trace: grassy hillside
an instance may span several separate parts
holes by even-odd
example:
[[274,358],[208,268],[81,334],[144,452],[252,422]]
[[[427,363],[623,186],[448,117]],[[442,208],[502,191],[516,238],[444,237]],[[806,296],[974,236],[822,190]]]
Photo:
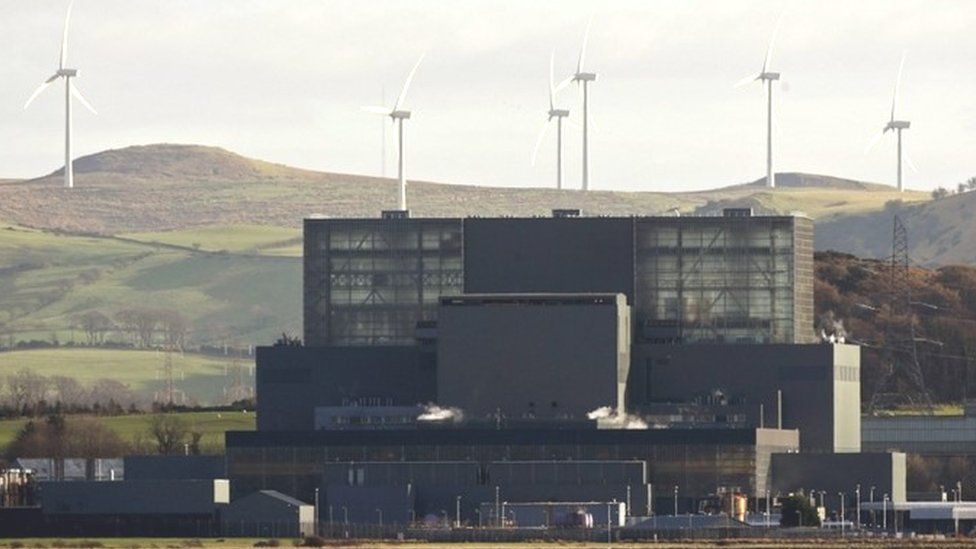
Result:
[[301,230],[297,228],[254,225],[217,225],[211,226],[159,232],[127,233],[118,236],[122,238],[152,244],[164,244],[197,250],[217,252],[223,251],[253,255],[287,256],[300,257],[302,250],[302,237]]
[[[60,348],[0,352],[0,379],[24,369],[46,377],[57,376],[73,377],[88,388],[100,379],[109,379],[124,383],[139,401],[150,404],[154,399],[154,393],[165,388],[165,353],[149,350],[133,350],[78,348]],[[229,400],[224,391],[240,381],[253,388],[252,361],[185,353],[174,353],[171,358],[176,387],[184,392],[190,401],[205,405],[223,404]],[[241,379],[237,371],[244,367]]]
[[[250,159],[213,147],[181,145],[149,145],[102,152],[76,160],[76,189],[62,189],[58,172],[38,179],[0,185],[0,219],[22,226],[113,234],[179,231],[197,227],[255,225],[298,228],[304,216],[315,213],[332,216],[376,216],[379,210],[395,208],[396,182],[392,179],[307,171]],[[824,176],[786,173],[778,175],[779,187],[771,191],[756,182],[704,191],[681,193],[555,190],[547,188],[497,188],[410,181],[410,209],[418,216],[511,215],[546,215],[554,208],[579,208],[595,214],[647,215],[664,213],[674,208],[690,213],[699,208],[749,203],[781,213],[800,209],[813,216],[877,209],[893,197],[888,187]],[[209,235],[193,235],[188,243],[193,244]]]
[[910,253],[914,261],[924,265],[934,266],[952,264],[976,264],[976,239],[971,238],[976,232],[976,192],[967,192],[920,204],[893,204],[883,210],[842,217],[818,224],[816,237],[818,249],[831,249],[865,257],[888,257],[891,252],[892,219],[896,214],[903,220],[909,232]]
[[[191,430],[202,432],[201,445],[206,448],[222,448],[224,444],[224,432],[232,431],[254,430],[256,417],[253,412],[187,412],[174,415],[186,420]],[[134,442],[140,437],[147,438],[147,433],[153,414],[141,414],[137,415],[113,416],[99,416],[98,421],[107,427],[117,432],[125,441]],[[25,419],[0,420],[0,453],[13,440],[16,434],[28,420]]]
[[[73,236],[10,227],[0,230],[0,342],[40,340],[85,341],[78,329],[80,315],[88,311],[99,311],[111,317],[128,308],[144,306],[176,310],[190,320],[189,338],[191,343],[228,344],[239,347],[270,342],[284,330],[295,334],[300,330],[301,288],[301,267],[294,229],[253,228],[239,232],[234,229],[218,229],[170,235],[173,243],[182,245],[183,240],[190,241],[191,248],[183,249],[101,237]],[[191,247],[198,239],[202,247],[233,247],[278,254],[282,257],[265,257],[257,255],[201,253]],[[146,241],[163,241],[165,237],[145,236]]]

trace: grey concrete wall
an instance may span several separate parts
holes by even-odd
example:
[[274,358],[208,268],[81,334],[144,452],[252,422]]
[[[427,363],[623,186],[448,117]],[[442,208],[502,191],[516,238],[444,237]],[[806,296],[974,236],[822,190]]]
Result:
[[[629,405],[638,408],[644,403],[661,402],[687,402],[694,396],[720,389],[726,394],[754,407],[757,414],[762,403],[765,427],[777,425],[777,390],[783,390],[783,429],[800,429],[801,448],[806,452],[858,451],[860,447],[859,347],[849,345],[703,345],[635,345],[629,383]],[[842,373],[854,380],[837,382]],[[841,370],[841,366],[855,370]]]
[[315,407],[352,405],[357,401],[363,404],[415,405],[434,401],[436,396],[435,357],[433,351],[417,346],[403,347],[258,347],[257,352],[256,381],[258,430],[313,430]]
[[[438,366],[438,404],[461,408],[470,417],[485,418],[494,415],[498,409],[507,417],[582,418],[598,407],[618,405],[618,382],[626,381],[626,337],[621,335],[621,316],[627,314],[622,295],[603,304],[579,303],[567,295],[552,295],[544,304],[533,298],[515,303],[497,303],[449,305],[446,300],[439,309]],[[618,380],[622,368],[624,376]]]
[[227,480],[175,480],[128,481],[41,482],[38,494],[44,514],[108,514],[127,515],[150,514],[206,514],[215,512],[219,504],[227,502]]
[[126,480],[181,480],[226,478],[225,459],[223,455],[217,456],[185,456],[181,455],[165,456],[125,456],[124,461]]
[[629,218],[535,218],[491,219],[469,218],[464,220],[464,293],[624,293],[631,302],[633,296],[634,276],[633,220]]
[[856,487],[860,484],[862,502],[868,502],[870,487],[874,486],[875,501],[881,501],[883,494],[889,494],[893,502],[906,502],[906,484],[905,453],[848,453],[844,454],[772,454],[772,489],[774,493],[785,494],[802,490],[807,493],[812,490],[817,492],[824,491],[831,500],[839,503],[838,493],[843,492],[848,503],[854,504]]

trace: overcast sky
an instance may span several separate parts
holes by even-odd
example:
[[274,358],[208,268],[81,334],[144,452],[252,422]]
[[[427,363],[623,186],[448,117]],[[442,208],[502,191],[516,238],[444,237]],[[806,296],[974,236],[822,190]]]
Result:
[[[404,106],[414,112],[406,127],[408,178],[501,186],[548,186],[554,184],[555,135],[550,133],[533,168],[529,157],[546,116],[549,54],[555,48],[557,79],[573,72],[586,20],[593,16],[586,66],[600,76],[591,89],[591,188],[625,190],[691,190],[752,180],[765,174],[765,98],[759,84],[733,90],[733,83],[759,69],[778,16],[784,14],[771,68],[784,73],[776,92],[776,170],[820,173],[879,182],[894,181],[894,142],[889,136],[867,155],[863,148],[887,120],[900,55],[907,50],[900,113],[912,122],[905,145],[920,171],[906,173],[906,186],[921,189],[954,184],[976,173],[976,1],[730,1],[616,2],[407,0],[394,2],[298,0],[75,0],[69,43],[69,64],[82,70],[76,84],[100,112],[97,117],[75,105],[75,142],[78,155],[135,144],[163,142],[216,145],[253,157],[311,169],[380,175],[383,120],[358,107],[393,101],[411,65],[427,51]],[[0,0],[0,177],[33,177],[60,167],[63,144],[63,88],[51,88],[25,112],[21,106],[36,86],[55,71],[66,0]],[[565,134],[566,184],[579,186],[581,129],[568,125]],[[558,97],[578,123],[582,102],[573,86]],[[387,175],[395,176],[394,134],[387,131]]]

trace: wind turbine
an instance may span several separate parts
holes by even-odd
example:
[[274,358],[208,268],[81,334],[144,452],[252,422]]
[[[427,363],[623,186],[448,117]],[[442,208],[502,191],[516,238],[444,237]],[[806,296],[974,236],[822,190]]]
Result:
[[398,124],[398,146],[399,208],[402,212],[407,210],[405,169],[404,160],[404,144],[403,121],[411,117],[411,111],[401,109],[407,92],[413,78],[425,55],[423,53],[411,70],[392,108],[377,106],[361,107],[365,111],[390,117],[392,122]]
[[65,83],[65,156],[64,179],[66,188],[73,188],[72,130],[72,121],[71,100],[72,96],[93,113],[98,114],[71,81],[72,78],[79,76],[80,72],[76,69],[67,68],[67,41],[70,17],[73,4],[73,0],[68,5],[64,26],[59,59],[58,70],[35,90],[24,105],[25,110],[49,85],[59,78],[63,78]]
[[572,81],[572,77],[567,79],[557,85],[554,84],[554,50],[550,58],[549,75],[549,103],[548,118],[544,124],[537,139],[532,156],[532,165],[534,166],[541,143],[553,119],[557,120],[557,189],[562,190],[562,132],[563,118],[569,117],[569,110],[563,109],[557,109],[555,103],[555,97],[557,93]]
[[767,187],[775,188],[775,175],[773,171],[773,124],[772,120],[773,114],[773,82],[780,79],[780,73],[770,70],[773,48],[780,27],[781,15],[777,22],[765,56],[761,71],[757,74],[748,76],[736,83],[734,87],[741,87],[758,80],[766,87],[767,95],[767,145],[766,176]]
[[584,72],[584,63],[589,31],[592,22],[592,18],[588,23],[583,38],[582,45],[580,50],[576,72],[571,80],[576,82],[582,86],[583,106],[583,130],[582,153],[582,190],[587,191],[589,187],[588,137],[588,86],[589,82],[597,81],[597,74],[592,72]]
[[[898,191],[903,192],[903,178],[902,161],[903,157],[902,138],[902,131],[910,128],[910,121],[898,120],[896,117],[896,109],[898,100],[901,78],[905,62],[905,54],[903,51],[894,89],[889,121],[883,128],[880,133],[876,134],[867,147],[865,152],[870,151],[885,134],[890,131],[895,132],[897,136],[897,187]],[[904,152],[904,159],[913,170],[918,171],[908,154]]]

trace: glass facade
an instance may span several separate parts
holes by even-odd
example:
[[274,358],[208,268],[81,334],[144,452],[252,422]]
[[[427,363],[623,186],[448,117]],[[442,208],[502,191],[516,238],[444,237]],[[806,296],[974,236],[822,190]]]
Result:
[[[610,265],[599,245],[591,245],[575,257],[579,265],[561,272],[551,286],[561,292],[596,291],[584,283],[592,278],[612,280],[619,286],[600,290],[626,292],[634,311],[635,341],[677,343],[813,343],[813,222],[803,217],[730,216],[726,217],[658,217],[558,219],[552,221],[575,227],[586,220],[591,233],[615,235],[611,242],[626,248]],[[307,345],[399,345],[415,343],[435,321],[438,297],[464,294],[464,264],[485,250],[473,249],[465,259],[464,219],[365,218],[361,219],[310,219],[305,222],[305,341]],[[495,256],[518,262],[546,255],[519,238],[487,239]],[[542,219],[503,219],[476,219],[483,234],[494,221],[511,232],[536,231]],[[480,279],[504,279],[507,273],[496,262],[480,267]],[[572,277],[596,269],[625,275],[621,277],[583,277],[579,283]],[[631,230],[619,231],[621,221],[633,226]],[[532,273],[548,271],[540,265]]]
[[[548,441],[542,435],[522,440],[480,440],[504,437],[505,431],[489,431],[453,441],[436,440],[425,440],[425,433],[417,432],[408,441],[390,431],[388,443],[344,442],[317,444],[309,440],[292,444],[279,440],[253,445],[237,444],[228,439],[227,455],[228,472],[236,493],[247,493],[258,490],[274,489],[308,501],[329,463],[346,462],[474,462],[486,467],[492,462],[531,461],[646,461],[648,481],[659,487],[679,486],[683,495],[701,497],[731,488],[748,493],[756,493],[757,465],[768,462],[768,456],[757,456],[757,446],[754,440],[704,442],[639,440],[637,436],[630,442],[624,440],[610,441],[598,436],[592,441]],[[795,450],[795,440],[782,445],[764,446],[763,452]],[[765,489],[762,472],[759,489]]]
[[305,344],[312,346],[335,345],[398,345],[414,343],[424,321],[434,320],[439,296],[463,293],[461,223],[458,219],[382,219],[305,220]]
[[[635,223],[636,284],[634,309],[638,338],[645,341],[660,339],[668,342],[777,343],[802,342],[808,333],[797,334],[797,327],[807,323],[797,319],[797,278],[797,260],[796,223],[810,220],[788,217],[704,217],[700,218],[636,218]],[[802,312],[809,315],[809,330],[812,334],[812,310]]]

